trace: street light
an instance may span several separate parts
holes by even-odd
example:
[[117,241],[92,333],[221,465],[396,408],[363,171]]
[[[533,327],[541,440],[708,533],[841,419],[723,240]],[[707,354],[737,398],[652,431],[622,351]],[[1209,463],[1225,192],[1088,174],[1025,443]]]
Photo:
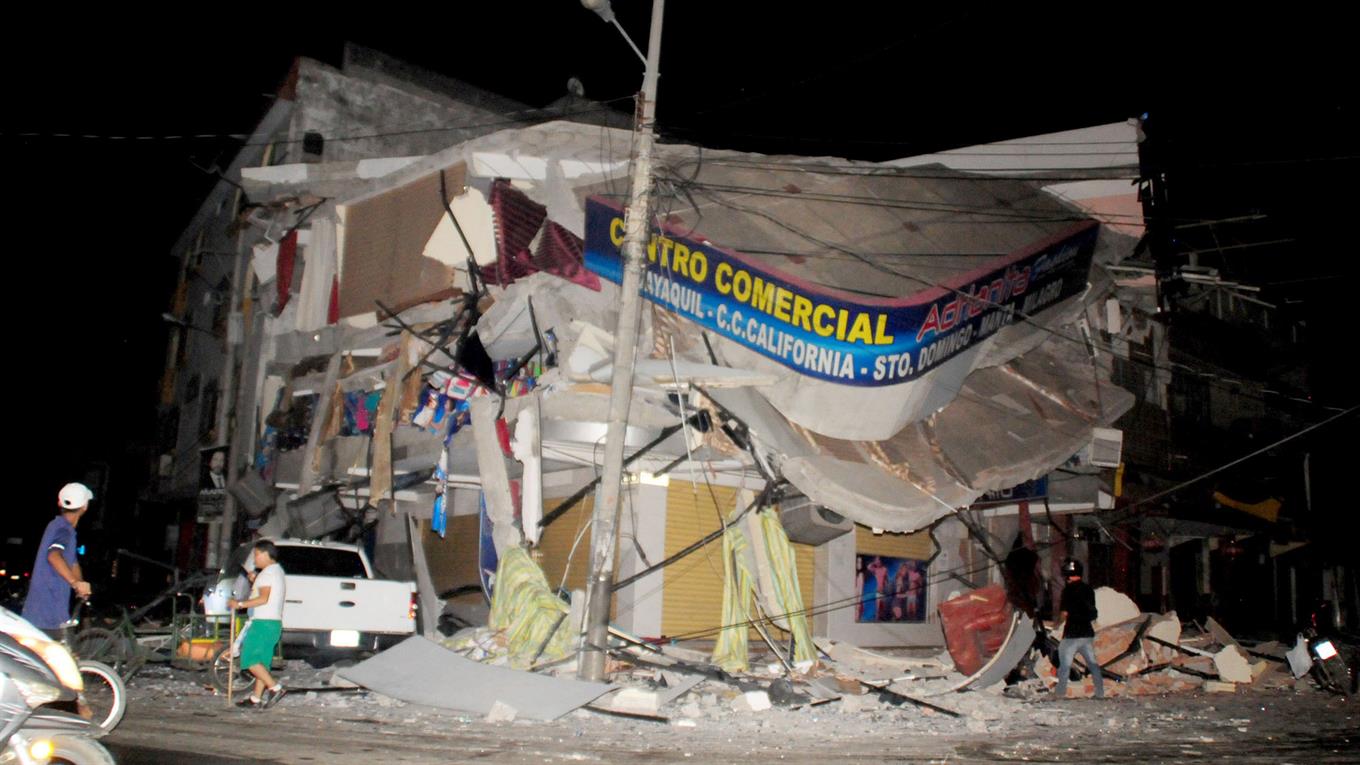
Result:
[[[612,23],[645,66],[649,65],[647,58],[626,33],[618,22],[613,12],[610,0],[581,0],[582,6],[592,11],[601,17],[606,23]],[[658,7],[654,7],[653,18],[659,18],[660,12]]]
[[[615,530],[618,520],[625,434],[632,393],[641,304],[640,292],[644,250],[650,226],[651,186],[650,168],[654,138],[653,131],[664,0],[653,0],[650,33],[643,85],[637,107],[635,152],[630,173],[630,199],[625,216],[625,237],[623,247],[623,271],[620,283],[621,304],[616,328],[609,414],[601,481],[592,521],[591,562],[587,601],[586,638],[580,650],[578,678],[596,683],[604,679],[614,572]],[[635,51],[641,54],[614,17],[608,0],[582,0],[582,4],[616,26]]]

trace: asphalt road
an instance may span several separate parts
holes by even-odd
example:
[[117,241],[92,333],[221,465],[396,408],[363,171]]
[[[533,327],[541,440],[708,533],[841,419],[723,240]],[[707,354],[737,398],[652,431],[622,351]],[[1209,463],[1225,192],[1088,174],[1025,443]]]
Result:
[[814,709],[734,714],[720,698],[704,700],[717,705],[684,726],[626,720],[581,712],[553,722],[490,723],[476,717],[402,704],[375,695],[297,694],[264,713],[233,709],[192,681],[143,681],[121,727],[103,741],[124,765],[155,763],[198,765],[253,763],[439,763],[472,761],[515,764],[585,762],[709,763],[944,762],[1200,763],[1227,762],[1314,765],[1357,762],[1360,745],[1360,703],[1306,689],[1211,694],[1193,693],[1151,698],[1028,703],[994,696],[974,695],[988,713],[952,719],[923,710],[877,706],[857,711],[835,703]]

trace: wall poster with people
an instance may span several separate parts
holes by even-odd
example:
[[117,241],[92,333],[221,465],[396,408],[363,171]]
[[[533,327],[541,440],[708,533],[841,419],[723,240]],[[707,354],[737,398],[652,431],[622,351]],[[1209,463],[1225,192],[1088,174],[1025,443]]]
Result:
[[920,560],[874,555],[857,555],[856,570],[857,589],[861,596],[856,622],[926,622],[927,562]]

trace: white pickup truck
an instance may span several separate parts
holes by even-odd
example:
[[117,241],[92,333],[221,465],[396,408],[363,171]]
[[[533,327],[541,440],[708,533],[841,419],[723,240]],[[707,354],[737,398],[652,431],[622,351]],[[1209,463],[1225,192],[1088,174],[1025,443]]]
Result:
[[[376,579],[370,562],[360,547],[343,543],[279,539],[274,541],[278,551],[278,560],[285,573],[286,591],[282,640],[285,656],[301,654],[339,656],[381,650],[414,634],[417,598],[415,582]],[[222,580],[239,599],[247,596],[248,582],[243,571],[254,569],[249,545],[243,545],[232,554],[230,567],[222,572]]]

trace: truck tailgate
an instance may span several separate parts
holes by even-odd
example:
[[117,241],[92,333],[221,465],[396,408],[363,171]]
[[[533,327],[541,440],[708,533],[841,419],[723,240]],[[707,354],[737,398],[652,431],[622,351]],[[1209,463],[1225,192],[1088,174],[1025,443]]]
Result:
[[416,590],[413,582],[288,575],[286,581],[286,593],[283,624],[285,630],[354,630],[359,632],[408,634],[414,632],[415,625],[410,613],[411,594]]

